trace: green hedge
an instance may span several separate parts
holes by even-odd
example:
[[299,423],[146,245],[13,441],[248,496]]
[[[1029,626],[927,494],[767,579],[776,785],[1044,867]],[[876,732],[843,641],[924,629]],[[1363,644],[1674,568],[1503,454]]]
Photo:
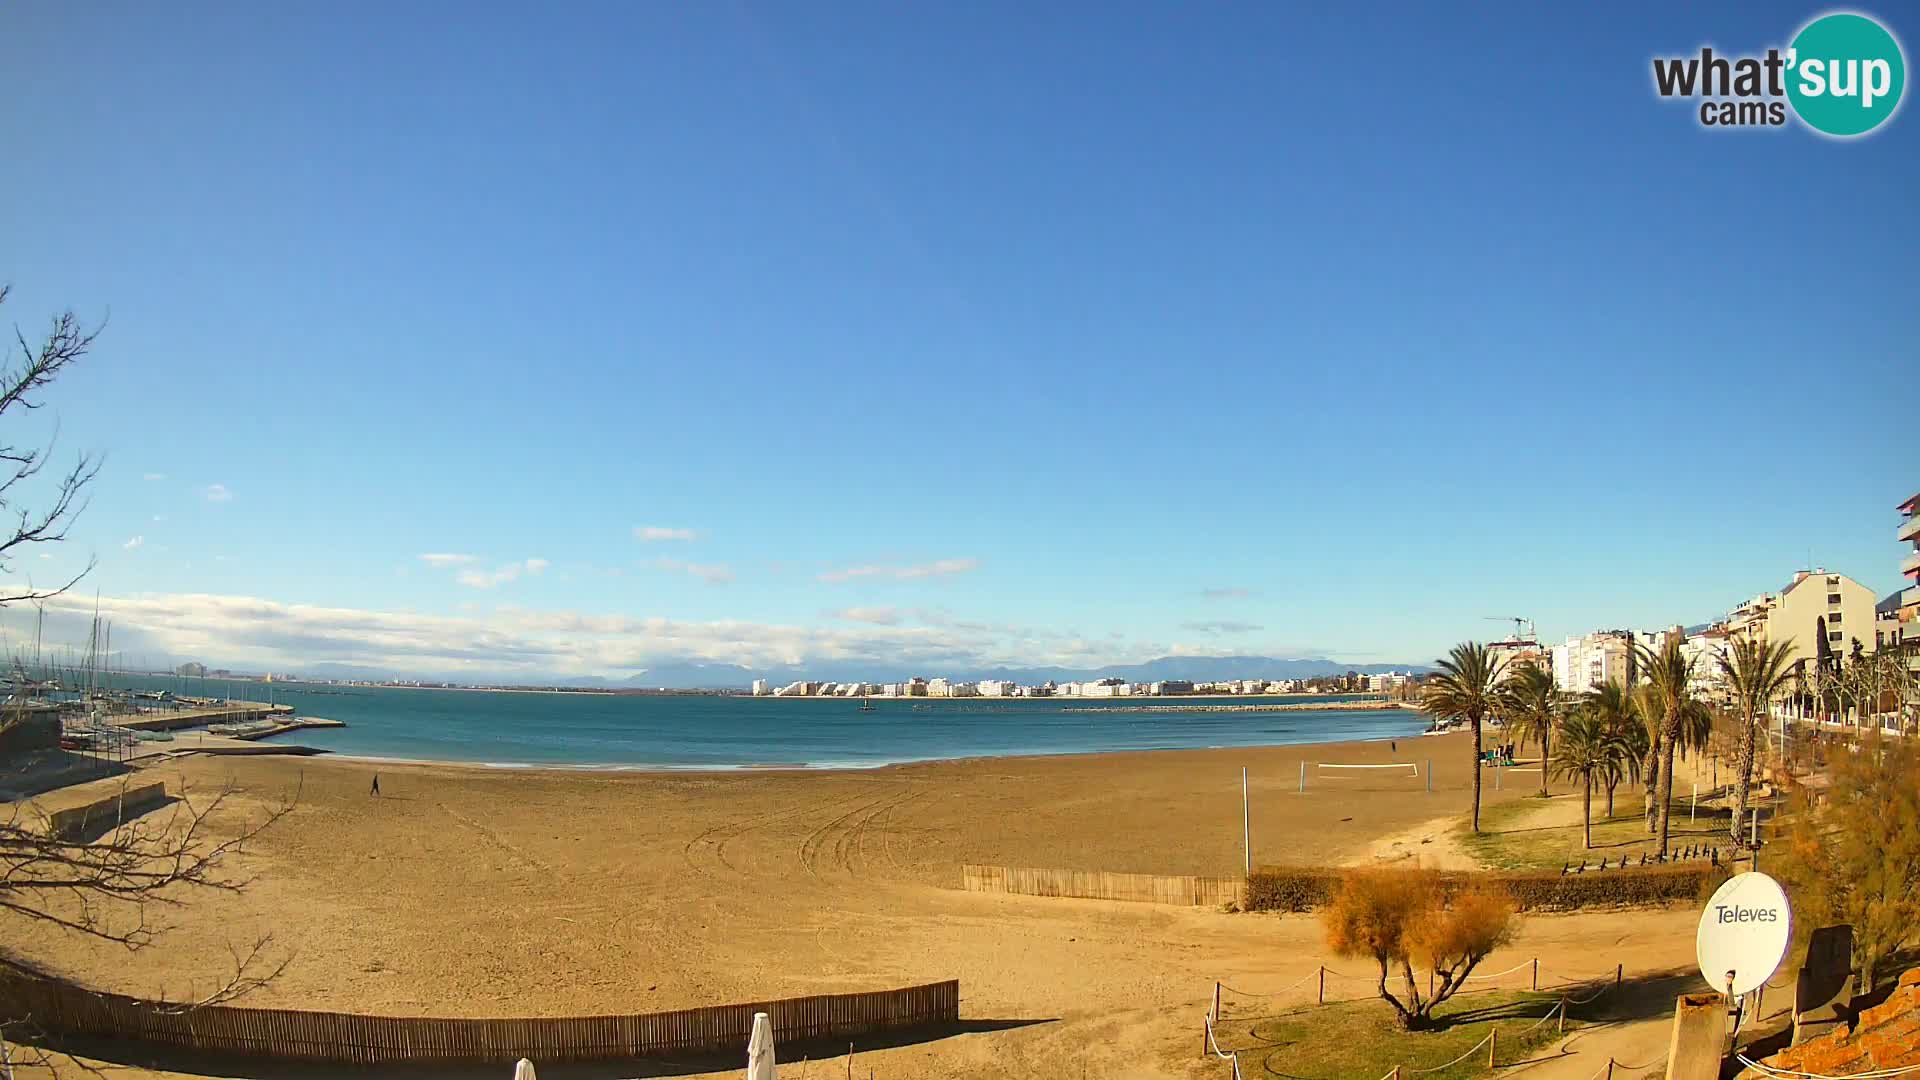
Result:
[[[1587,908],[1653,905],[1701,901],[1728,876],[1728,869],[1702,860],[1688,863],[1566,873],[1555,870],[1541,871],[1468,873],[1448,872],[1441,875],[1451,888],[1470,882],[1493,882],[1506,889],[1522,911],[1563,911]],[[1263,867],[1248,876],[1245,910],[1304,912],[1325,905],[1339,889],[1343,870],[1333,868]]]

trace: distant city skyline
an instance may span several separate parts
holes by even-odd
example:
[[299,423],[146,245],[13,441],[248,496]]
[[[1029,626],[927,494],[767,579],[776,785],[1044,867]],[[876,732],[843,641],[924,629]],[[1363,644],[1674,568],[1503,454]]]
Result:
[[[630,676],[663,663],[959,669],[1127,664],[1167,655],[1260,655],[1408,666],[1531,618],[1541,638],[1705,621],[1817,564],[1886,595],[1901,584],[1896,506],[1920,485],[1910,444],[1920,210],[1907,192],[1920,161],[1920,121],[1908,110],[1870,138],[1842,143],[1800,131],[1708,133],[1653,94],[1649,56],[1767,47],[1807,17],[1805,5],[1512,7],[1488,21],[1409,4],[1369,24],[1364,75],[1355,75],[1351,22],[1325,11],[987,4],[912,11],[588,4],[549,14],[481,2],[457,22],[398,9],[370,37],[350,14],[22,8],[0,14],[0,134],[15,151],[0,274],[15,290],[0,313],[26,335],[69,306],[106,332],[7,441],[107,456],[69,542],[14,558],[10,578],[45,585],[99,560],[81,588],[50,607],[48,640],[83,641],[97,590],[120,653],[273,671],[341,665],[423,676]],[[36,616],[17,605],[0,622],[16,646]]]

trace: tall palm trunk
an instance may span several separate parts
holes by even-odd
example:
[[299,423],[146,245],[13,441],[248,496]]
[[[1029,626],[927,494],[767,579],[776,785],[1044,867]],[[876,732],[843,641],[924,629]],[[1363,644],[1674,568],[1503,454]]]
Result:
[[1590,771],[1585,778],[1583,802],[1583,842],[1584,848],[1589,850],[1592,848],[1591,833],[1592,777]]
[[1667,721],[1661,751],[1661,779],[1658,801],[1658,851],[1663,855],[1667,853],[1669,844],[1672,788],[1674,763],[1680,717],[1677,710],[1672,710]]
[[1472,772],[1472,800],[1471,831],[1477,835],[1480,831],[1480,818],[1482,787],[1481,764],[1482,720],[1480,716],[1476,715],[1469,718],[1473,737],[1471,751],[1473,757]]
[[1650,836],[1656,832],[1656,808],[1655,797],[1659,779],[1659,763],[1663,739],[1660,733],[1656,731],[1652,739],[1644,766],[1642,781],[1643,799],[1647,828]]
[[1748,716],[1742,730],[1739,778],[1735,794],[1735,806],[1731,822],[1731,834],[1735,848],[1743,846],[1745,833],[1743,827],[1749,804],[1749,789],[1756,761],[1757,722],[1755,717]]
[[1541,764],[1541,781],[1540,796],[1544,799],[1548,797],[1547,783],[1549,770],[1548,766],[1551,759],[1550,748],[1550,742],[1551,722],[1542,727],[1541,734],[1542,755]]

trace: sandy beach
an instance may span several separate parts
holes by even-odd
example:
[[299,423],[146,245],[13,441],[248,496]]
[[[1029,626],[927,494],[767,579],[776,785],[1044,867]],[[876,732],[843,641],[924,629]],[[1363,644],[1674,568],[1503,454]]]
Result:
[[[159,913],[173,928],[155,947],[135,954],[8,918],[4,933],[18,953],[101,987],[141,995],[203,991],[229,968],[228,949],[270,932],[286,973],[247,1004],[418,1015],[556,1015],[658,1010],[757,998],[960,979],[966,1020],[1044,1021],[875,1051],[869,1063],[883,1076],[1048,1076],[1086,1064],[1109,1075],[1212,1076],[1194,1056],[1195,1020],[1216,979],[1270,986],[1317,966],[1325,954],[1315,920],[1146,905],[960,893],[961,862],[1170,874],[1236,875],[1242,859],[1240,768],[1250,769],[1254,863],[1354,863],[1406,850],[1445,863],[1470,780],[1463,735],[1384,742],[943,762],[850,772],[613,773],[384,764],[329,758],[187,758],[143,772],[205,795],[230,783],[237,791],[224,831],[294,793],[299,805],[237,861],[254,886]],[[1556,952],[1562,970],[1660,965],[1686,954],[1694,915],[1685,911],[1531,919],[1519,942],[1491,960]],[[1379,764],[1434,761],[1433,787],[1401,770],[1319,771],[1316,762]],[[1529,785],[1491,790],[1488,802],[1519,797]],[[1308,792],[1298,792],[1301,762],[1309,766]]]

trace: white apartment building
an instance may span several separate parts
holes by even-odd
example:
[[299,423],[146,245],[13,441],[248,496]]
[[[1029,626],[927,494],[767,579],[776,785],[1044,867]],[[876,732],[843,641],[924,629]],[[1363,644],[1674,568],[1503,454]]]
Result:
[[978,695],[982,697],[999,697],[1012,696],[1016,685],[1009,681],[999,680],[983,680],[977,684]]
[[751,684],[751,691],[754,696],[766,696],[769,692],[768,680],[763,678],[753,680]]
[[928,681],[926,685],[926,696],[943,698],[953,696],[950,682],[945,677],[937,677]]

